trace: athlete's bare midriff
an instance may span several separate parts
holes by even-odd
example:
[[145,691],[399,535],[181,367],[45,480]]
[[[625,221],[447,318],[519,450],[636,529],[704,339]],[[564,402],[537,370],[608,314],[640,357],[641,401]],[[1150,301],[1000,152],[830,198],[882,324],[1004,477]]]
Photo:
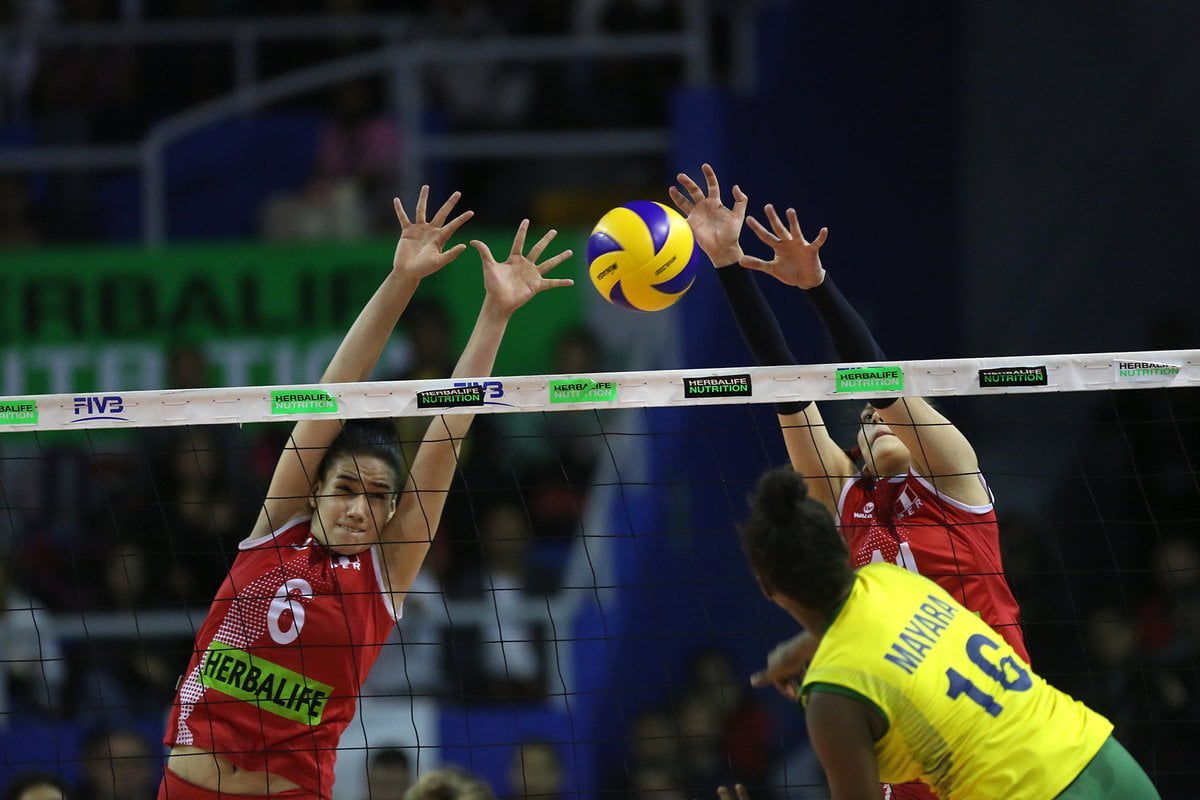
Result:
[[212,752],[193,746],[174,746],[168,756],[167,767],[181,779],[209,790],[232,794],[241,794],[253,796],[266,796],[300,788],[298,784],[274,773],[248,771],[238,767],[227,759]]

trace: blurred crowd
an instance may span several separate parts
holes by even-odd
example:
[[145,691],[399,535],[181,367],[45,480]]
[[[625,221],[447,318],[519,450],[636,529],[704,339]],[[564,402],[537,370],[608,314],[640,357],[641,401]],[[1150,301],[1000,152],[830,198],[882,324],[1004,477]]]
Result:
[[[237,87],[235,41],[57,41],[41,33],[50,26],[139,21],[169,22],[311,17],[313,37],[264,38],[254,49],[255,78],[265,80],[376,50],[398,35],[405,44],[432,38],[454,45],[499,37],[679,32],[686,19],[682,0],[542,0],[502,5],[481,0],[430,0],[396,5],[364,0],[311,0],[301,3],[244,3],[215,0],[160,4],[131,0],[24,0],[0,8],[0,102],[0,152],[6,147],[136,146],[157,123],[183,111],[230,94]],[[401,128],[385,75],[375,74],[319,89],[242,115],[230,122],[240,137],[254,137],[254,119],[304,120],[301,144],[272,187],[266,187],[253,224],[259,234],[274,240],[349,238],[395,230],[389,200],[402,184],[406,134]],[[446,134],[661,126],[669,120],[668,89],[679,84],[683,71],[678,55],[632,60],[605,58],[562,62],[456,62],[428,67],[419,78],[427,102],[421,124],[429,132]],[[569,171],[537,159],[471,160],[463,169],[443,165],[421,179],[452,182],[483,214],[494,210],[506,219],[528,213],[551,225],[593,217],[611,201],[662,182],[661,157],[624,157],[574,160]],[[0,246],[136,237],[136,230],[105,222],[105,204],[139,202],[132,170],[0,171]],[[397,24],[352,34],[338,33],[337,20],[380,14]],[[193,167],[202,190],[204,169],[189,163],[173,167],[175,189],[188,182],[182,175]],[[700,6],[715,19],[735,4],[714,1]],[[259,188],[250,175],[241,192],[254,194]],[[245,236],[241,228],[209,233]]]
[[[207,605],[258,510],[285,433],[279,426],[213,427],[149,431],[126,438],[40,439],[34,451],[0,453],[4,547],[0,562],[0,637],[5,654],[0,683],[0,726],[58,719],[79,720],[82,782],[68,786],[53,775],[26,774],[5,788],[8,799],[153,797],[159,753],[154,731],[192,647],[191,637],[86,629],[106,612],[187,612]],[[1021,607],[1037,671],[1115,721],[1119,738],[1155,775],[1164,797],[1191,796],[1200,726],[1200,399],[1195,390],[1114,392],[1094,418],[1076,420],[1078,468],[1055,481],[1050,511],[1038,517],[1001,516],[1006,568]],[[606,445],[595,413],[568,412],[543,415],[484,415],[472,432],[435,547],[406,604],[404,638],[386,647],[367,691],[492,704],[544,700],[552,682],[545,615],[531,614],[559,594]],[[208,0],[155,4],[137,0],[23,0],[0,8],[0,152],[6,147],[137,144],[157,121],[231,92],[237,82],[230,44],[54,44],[31,33],[49,24],[310,15],[327,28],[339,16],[394,13],[395,4],[358,0],[250,3]],[[627,800],[689,800],[731,779],[774,788],[779,800],[823,797],[815,761],[719,650],[697,652],[679,689],[630,718],[598,791]],[[396,232],[388,200],[403,180],[406,134],[391,110],[382,78],[352,80],[253,113],[310,118],[314,137],[292,181],[265,194],[253,221],[258,234],[273,241],[345,239]],[[461,63],[420,76],[430,104],[426,127],[442,133],[656,126],[670,121],[665,93],[682,79],[678,60],[632,63],[614,59],[559,65],[513,63],[497,68]],[[436,177],[464,192],[481,215],[510,220],[527,213],[546,225],[579,222],[644,189],[659,196],[663,166],[652,158],[572,162],[569,172],[526,162],[477,163]],[[538,0],[509,4],[470,0],[426,0],[402,4],[413,35],[468,43],[493,36],[680,31],[684,4],[675,0]],[[114,238],[96,220],[114,179],[107,172],[0,171],[0,248]],[[256,51],[258,76],[264,79],[381,47],[383,33],[263,42]],[[493,787],[500,798],[563,798],[570,763],[560,745],[533,740],[513,746],[508,786]],[[411,361],[386,380],[448,376],[453,362],[449,317],[437,304],[415,304],[404,319]],[[612,367],[590,330],[561,330],[550,372],[584,374]],[[402,749],[380,749],[369,760],[370,798],[397,799],[419,778]],[[206,386],[204,351],[185,347],[172,354],[171,388]],[[422,420],[400,423],[403,441],[420,441]],[[56,629],[55,620],[80,620],[85,635]],[[487,612],[450,617],[447,601]],[[735,4],[712,1],[704,6],[716,19]]]

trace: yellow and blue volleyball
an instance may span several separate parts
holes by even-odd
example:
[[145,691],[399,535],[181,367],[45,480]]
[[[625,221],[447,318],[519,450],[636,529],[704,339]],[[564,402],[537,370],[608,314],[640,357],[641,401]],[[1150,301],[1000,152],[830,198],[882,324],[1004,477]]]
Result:
[[673,209],[654,201],[634,201],[611,210],[599,220],[588,239],[587,254],[590,278],[600,294],[615,305],[638,311],[659,311],[674,304],[693,283],[703,256],[696,244],[687,220]]

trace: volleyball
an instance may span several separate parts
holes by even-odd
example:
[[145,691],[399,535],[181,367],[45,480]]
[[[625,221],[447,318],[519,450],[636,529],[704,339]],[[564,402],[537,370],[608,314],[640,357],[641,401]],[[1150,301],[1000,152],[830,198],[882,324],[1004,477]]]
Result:
[[613,304],[637,311],[658,311],[673,305],[693,284],[702,257],[686,219],[673,209],[654,201],[633,201],[611,210],[602,216],[588,239],[587,256],[591,280],[602,296]]

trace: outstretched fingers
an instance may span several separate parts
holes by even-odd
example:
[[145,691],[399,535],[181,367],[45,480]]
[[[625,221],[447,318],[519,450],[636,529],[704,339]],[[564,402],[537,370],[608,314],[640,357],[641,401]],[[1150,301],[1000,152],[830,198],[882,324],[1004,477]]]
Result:
[[465,244],[460,243],[442,252],[438,260],[439,266],[445,266],[457,258],[466,248]]
[[687,191],[693,203],[700,203],[705,199],[704,195],[699,186],[685,173],[680,172],[677,176],[677,180]]
[[532,262],[536,264],[542,253],[548,245],[555,237],[557,233],[556,229],[551,229],[545,233],[533,246],[530,250],[527,257]]
[[732,209],[733,213],[738,216],[744,216],[749,199],[747,195],[741,190],[739,186],[735,184],[732,191],[734,202]]
[[441,234],[441,242],[448,241],[456,232],[460,227],[473,217],[475,212],[468,210],[451,220],[442,227]]
[[738,261],[739,265],[745,268],[767,272],[770,272],[774,267],[774,261],[769,262],[752,256],[745,255]]
[[411,222],[405,211],[402,203],[399,197],[393,197],[393,205],[396,216],[401,225],[402,230],[411,225]]
[[711,199],[720,199],[720,189],[718,180],[714,169],[708,163],[702,164],[702,172],[706,180],[707,188],[707,196]]
[[430,221],[434,225],[439,226],[443,225],[455,206],[462,196],[460,191],[454,191],[438,210]]
[[686,216],[690,214],[695,205],[692,201],[686,198],[674,185],[668,188],[668,194],[671,199],[679,210]]
[[[573,255],[573,250],[567,249],[549,258],[536,266],[540,274],[544,275],[548,272],[567,260]],[[573,285],[573,280],[568,283],[563,285]]]
[[515,234],[512,247],[510,251],[510,258],[522,255],[524,248],[526,236],[530,223],[529,219],[527,218],[521,221]]
[[764,208],[767,218],[771,225],[773,231],[780,240],[788,240],[793,237],[785,225],[772,204],[767,204]]
[[424,184],[421,188],[419,194],[413,217],[417,223],[426,223],[426,213],[429,190],[428,184]]
[[542,278],[539,288],[539,291],[546,289],[574,286],[574,282],[572,279],[552,278]]
[[495,263],[495,259],[490,249],[487,244],[479,240],[471,240],[469,244],[477,250],[484,264]]
[[765,227],[754,216],[746,216],[746,224],[762,242],[773,248],[781,241],[779,237]]

